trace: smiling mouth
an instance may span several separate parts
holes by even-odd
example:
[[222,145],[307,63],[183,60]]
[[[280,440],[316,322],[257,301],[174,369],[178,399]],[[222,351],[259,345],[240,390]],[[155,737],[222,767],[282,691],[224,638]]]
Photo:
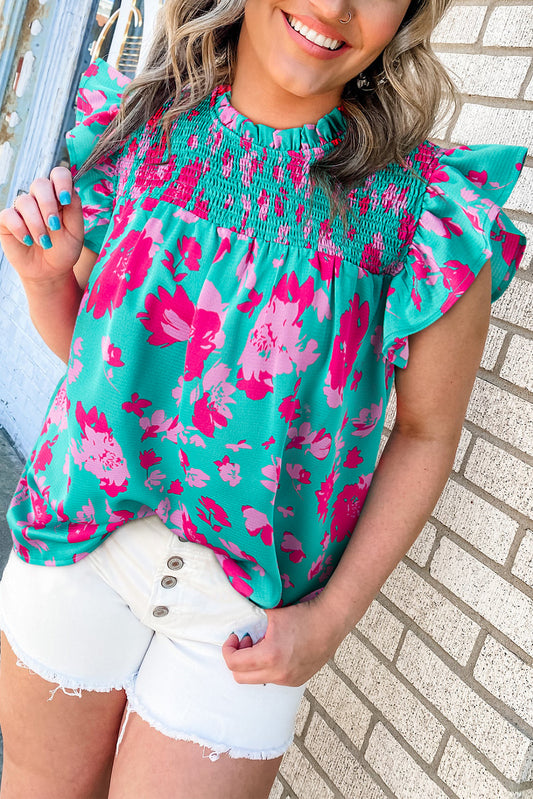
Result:
[[339,50],[345,43],[344,41],[328,38],[303,24],[303,23],[290,15],[286,15],[287,20],[293,29],[310,42],[331,51]]

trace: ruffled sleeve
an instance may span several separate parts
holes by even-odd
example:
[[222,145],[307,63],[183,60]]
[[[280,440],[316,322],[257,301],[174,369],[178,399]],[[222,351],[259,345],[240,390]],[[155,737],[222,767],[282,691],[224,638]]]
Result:
[[[78,90],[76,106],[76,126],[66,133],[66,142],[71,164],[71,171],[74,176],[88,157],[107,126],[118,112],[124,86],[131,81],[102,59],[98,58],[83,73]],[[111,216],[115,196],[118,173],[117,164],[120,150],[117,150],[92,168],[74,184],[82,202],[85,228],[85,246],[96,252],[100,252]]]
[[425,328],[442,316],[470,286],[487,260],[491,260],[492,284],[491,301],[495,301],[505,290],[515,273],[525,248],[525,238],[501,209],[508,198],[518,178],[527,152],[526,148],[512,146],[478,145],[441,151],[432,168],[419,219],[403,268],[392,279],[389,286],[383,328],[383,353],[394,366],[406,367],[408,359],[408,336]]

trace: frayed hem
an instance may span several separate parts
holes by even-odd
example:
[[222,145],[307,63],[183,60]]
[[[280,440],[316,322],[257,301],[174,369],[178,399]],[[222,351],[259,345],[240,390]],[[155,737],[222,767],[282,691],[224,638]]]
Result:
[[[172,730],[154,718],[147,709],[136,697],[131,697],[128,693],[128,704],[127,717],[134,712],[154,729],[172,739],[196,743],[204,748],[202,758],[207,758],[214,762],[219,759],[221,754],[225,754],[234,759],[243,758],[254,760],[267,760],[283,756],[292,743],[294,735],[283,745],[274,749],[266,750],[248,750],[238,747],[232,747],[225,744],[217,743],[197,735],[178,730]],[[211,752],[205,753],[206,747]]]
[[16,666],[23,668],[47,681],[57,686],[50,690],[50,695],[47,701],[51,701],[59,689],[67,696],[75,696],[81,699],[83,690],[87,692],[107,693],[113,690],[123,690],[127,693],[135,683],[136,673],[129,676],[126,680],[107,685],[91,685],[59,672],[50,669],[23,651],[14,640],[6,626],[2,623],[1,628],[5,635],[7,640],[17,659]]

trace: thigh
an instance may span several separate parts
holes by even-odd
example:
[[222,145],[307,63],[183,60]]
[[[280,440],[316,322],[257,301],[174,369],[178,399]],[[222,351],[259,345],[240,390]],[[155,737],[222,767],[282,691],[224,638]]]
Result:
[[214,761],[209,758],[201,745],[188,741],[171,739],[154,728],[134,712],[129,718],[113,770],[109,799],[129,799],[136,795],[148,799],[159,799],[164,796],[174,799],[261,799],[267,799],[281,762],[282,756],[266,760],[255,760],[244,758],[232,758],[226,752]]
[[104,799],[107,795],[117,738],[125,704],[125,691],[118,690],[102,693],[80,691],[80,695],[68,694],[58,690],[50,701],[51,683],[26,668],[21,668],[6,638],[2,633],[0,667],[0,720],[4,742],[4,763],[1,793],[2,799],[26,799],[33,796],[42,799],[56,799],[67,796],[71,799]]

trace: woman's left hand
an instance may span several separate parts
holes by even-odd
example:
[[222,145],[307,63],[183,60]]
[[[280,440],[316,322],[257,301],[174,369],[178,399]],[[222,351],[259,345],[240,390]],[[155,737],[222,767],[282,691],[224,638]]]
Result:
[[333,655],[347,633],[336,629],[332,621],[331,611],[327,614],[320,595],[311,600],[280,608],[266,609],[268,626],[264,637],[253,645],[248,635],[241,640],[233,632],[224,643],[222,649],[223,656],[237,683],[248,684],[272,683],[290,686],[300,686],[312,677]]

